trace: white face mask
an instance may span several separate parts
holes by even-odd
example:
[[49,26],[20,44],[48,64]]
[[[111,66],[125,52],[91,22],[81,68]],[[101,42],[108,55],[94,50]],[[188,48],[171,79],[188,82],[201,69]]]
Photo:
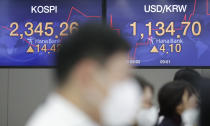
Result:
[[182,118],[184,126],[195,126],[198,122],[199,111],[196,109],[187,109],[189,110],[185,110],[182,115]]
[[109,95],[105,101],[102,107],[101,112],[102,120],[105,126],[126,126],[130,125],[134,123],[136,118],[136,114],[137,114],[141,99],[141,89],[135,80],[131,79],[124,81],[117,84],[111,89]]
[[158,110],[154,107],[150,107],[152,108],[144,108],[140,109],[137,117],[138,125],[141,126],[154,126],[157,120],[158,116]]

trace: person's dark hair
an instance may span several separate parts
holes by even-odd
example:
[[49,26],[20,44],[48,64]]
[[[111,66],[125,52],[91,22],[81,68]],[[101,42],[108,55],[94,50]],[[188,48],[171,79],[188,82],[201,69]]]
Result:
[[163,116],[162,115],[165,117],[172,118],[176,116],[180,116],[176,111],[176,107],[180,104],[182,103],[182,98],[184,94],[185,91],[187,91],[189,95],[189,97],[195,93],[193,92],[195,92],[193,88],[188,82],[184,81],[174,81],[166,84],[160,89],[158,95],[158,99],[160,110],[159,116]]
[[96,61],[101,64],[105,64],[108,59],[114,54],[119,52],[123,52],[127,53],[129,49],[129,45],[127,41],[122,38],[114,31],[107,27],[100,24],[87,24],[82,27],[75,33],[63,42],[63,47],[62,45],[57,54],[56,63],[56,74],[60,85],[66,78],[66,77],[71,71],[78,62],[85,58],[89,58]]
[[142,89],[143,90],[148,87],[150,88],[153,93],[154,93],[154,89],[153,85],[148,82],[148,81],[141,77],[136,75],[134,75],[134,79],[136,79],[136,80]]
[[196,71],[192,69],[183,69],[181,70],[180,70],[176,72],[174,77],[174,81],[181,80],[183,80],[189,82],[191,84],[192,84],[193,87],[197,89],[199,80],[201,79],[201,75]]

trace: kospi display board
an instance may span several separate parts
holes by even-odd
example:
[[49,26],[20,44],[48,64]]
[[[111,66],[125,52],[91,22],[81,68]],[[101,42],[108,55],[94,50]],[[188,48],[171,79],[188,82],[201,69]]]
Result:
[[70,35],[73,31],[78,29],[83,23],[87,22],[96,21],[100,21],[102,13],[101,0],[0,0],[0,66],[3,67],[51,67],[55,65],[54,60],[55,53],[59,46],[62,39],[70,33]]
[[202,67],[206,66],[210,66],[210,6],[210,0],[107,0],[107,21],[111,28],[127,39],[131,46],[132,47],[128,55],[129,63],[135,66],[151,67],[152,66],[178,66],[180,67],[185,66]]

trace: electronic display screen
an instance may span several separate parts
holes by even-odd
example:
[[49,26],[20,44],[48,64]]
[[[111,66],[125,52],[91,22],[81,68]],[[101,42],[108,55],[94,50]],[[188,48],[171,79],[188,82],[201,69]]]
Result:
[[193,66],[195,67],[210,66],[210,0],[107,0],[107,21],[111,28],[127,39],[130,44],[132,48],[131,47],[128,57],[130,65],[131,64],[134,66],[178,66],[180,67],[185,66]]
[[61,40],[70,33],[70,34],[79,28],[83,24],[87,22],[92,22],[101,21],[102,9],[101,4],[102,6],[101,0],[0,0],[0,66],[3,67],[48,67],[55,66],[54,58],[56,50],[58,49],[61,44]]

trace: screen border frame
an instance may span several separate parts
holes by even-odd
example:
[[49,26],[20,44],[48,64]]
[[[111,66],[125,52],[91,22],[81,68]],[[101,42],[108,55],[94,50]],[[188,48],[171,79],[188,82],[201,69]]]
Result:
[[[131,64],[132,68],[137,69],[210,69],[210,66],[132,66]],[[107,13],[107,0],[102,0],[104,1],[106,5],[105,4],[106,10],[106,15]],[[105,21],[108,26],[107,21],[107,14],[106,17],[106,21]]]
[[[21,66],[16,65],[18,66],[13,65],[15,66],[1,66],[0,64],[0,68],[32,68],[30,69],[37,68],[43,69],[52,68],[56,68],[56,65],[48,66],[43,66],[45,65],[41,66],[37,65],[38,66],[27,66],[29,65]],[[106,25],[107,24],[106,21],[106,16],[107,10],[106,5],[107,1],[105,0],[101,0],[101,11],[102,19],[101,17],[102,23]]]

